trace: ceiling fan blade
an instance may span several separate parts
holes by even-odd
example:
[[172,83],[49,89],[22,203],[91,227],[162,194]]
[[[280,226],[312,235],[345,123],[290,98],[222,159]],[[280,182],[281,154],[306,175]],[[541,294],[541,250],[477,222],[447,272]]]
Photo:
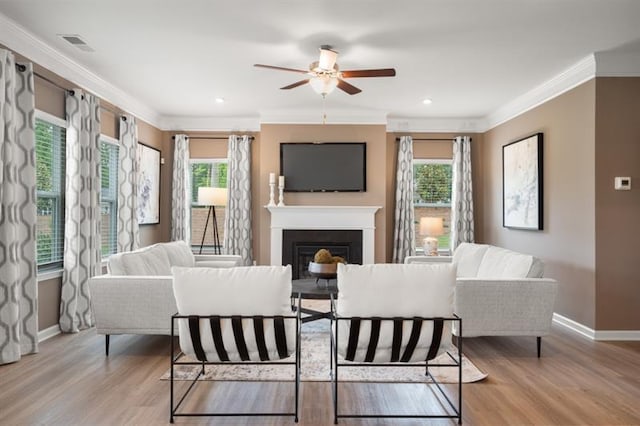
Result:
[[344,91],[350,95],[354,95],[360,93],[361,91],[362,90],[352,85],[341,79],[338,79],[337,87]]
[[281,67],[268,65],[260,64],[254,64],[255,67],[267,68],[270,69],[286,71],[294,72],[298,73],[307,74],[308,72],[309,71],[296,69]]
[[341,71],[340,73],[343,78],[349,78],[372,77],[392,77],[396,75],[396,72],[394,68],[388,68],[386,69],[380,69],[358,70],[351,70]]
[[309,81],[309,79],[305,79],[294,83],[284,87],[279,88],[282,90],[285,90],[295,88],[308,83]]

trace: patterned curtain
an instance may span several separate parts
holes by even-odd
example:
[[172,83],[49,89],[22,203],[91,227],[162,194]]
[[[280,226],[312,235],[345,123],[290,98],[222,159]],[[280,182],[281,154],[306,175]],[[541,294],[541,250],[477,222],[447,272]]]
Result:
[[405,257],[410,256],[415,254],[415,224],[413,198],[414,187],[413,180],[413,146],[412,137],[408,136],[402,136],[398,144],[398,152],[396,176],[395,210],[394,231],[393,263],[403,263]]
[[462,137],[456,137],[453,142],[452,186],[451,238],[450,241],[452,252],[461,242],[474,242],[474,228],[473,203],[471,153],[471,139],[466,136]]
[[135,117],[128,115],[123,115],[120,120],[120,134],[118,182],[118,210],[117,233],[117,252],[131,251],[139,247],[139,239],[137,211],[137,193],[138,189],[137,184],[138,163],[137,154],[137,126]]
[[251,138],[245,135],[241,136],[230,135],[228,145],[228,173],[227,177],[228,197],[224,226],[224,246],[227,254],[234,254],[242,256],[243,264],[249,266],[253,264],[252,251],[251,184]]
[[38,300],[36,270],[36,195],[34,109],[34,78],[31,64],[19,65],[24,71],[17,71],[14,55],[6,50],[0,48],[0,365],[18,361],[22,355],[38,352]]
[[65,195],[64,263],[59,325],[63,332],[75,332],[93,326],[93,319],[90,305],[89,278],[101,273],[101,217],[100,194],[101,189],[100,170],[100,113],[99,100],[92,95],[83,93],[79,88],[67,93],[66,100],[67,131],[66,136],[66,172]]
[[191,186],[189,168],[189,139],[187,135],[181,134],[175,136],[175,143],[173,164],[172,197],[172,216],[171,239],[173,241],[185,240],[190,245],[191,233],[190,215],[191,201]]

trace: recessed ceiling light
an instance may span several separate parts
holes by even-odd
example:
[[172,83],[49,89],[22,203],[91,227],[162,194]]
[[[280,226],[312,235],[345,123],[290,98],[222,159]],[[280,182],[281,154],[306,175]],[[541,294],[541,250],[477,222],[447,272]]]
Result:
[[423,100],[423,104],[428,105],[432,104],[432,99],[428,98],[427,98]]
[[217,97],[216,99],[215,97],[215,102],[219,104],[221,104],[225,102],[225,99],[221,97]]

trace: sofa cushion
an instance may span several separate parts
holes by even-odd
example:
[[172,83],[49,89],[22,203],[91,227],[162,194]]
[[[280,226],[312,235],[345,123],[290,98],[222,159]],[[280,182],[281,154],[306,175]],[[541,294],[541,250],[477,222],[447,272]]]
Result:
[[181,240],[182,241],[176,241],[164,243],[161,243],[161,247],[165,250],[169,260],[170,266],[193,267],[195,264],[195,258],[189,246],[186,242]]
[[527,278],[543,278],[544,274],[544,264],[539,258],[532,256],[532,264],[529,271],[527,275]]
[[470,243],[461,243],[455,250],[453,256],[453,261],[457,266],[457,277],[466,278],[472,278],[477,276],[480,265],[489,245]]
[[476,277],[479,278],[526,278],[533,264],[533,256],[519,253],[499,247],[489,246],[480,264]]
[[108,264],[109,273],[113,275],[171,275],[169,259],[165,250],[160,246],[163,244],[155,244],[144,248],[129,252],[125,252],[112,255],[109,259]]
[[[179,315],[209,315],[276,316],[294,316],[291,307],[291,266],[262,266],[227,268],[195,268],[173,267],[173,288]],[[240,356],[235,341],[233,328],[229,319],[221,319],[221,335],[229,360],[240,361]],[[211,322],[207,319],[200,319],[200,325],[203,348],[209,361],[220,360],[212,338]],[[254,328],[254,321],[247,319],[241,322],[248,353],[251,360],[260,360]],[[265,340],[270,359],[278,359],[273,319],[265,319],[263,323]],[[180,346],[186,354],[192,355],[194,351],[187,320],[179,320]],[[284,324],[289,353],[295,349],[295,319],[287,319]]]
[[179,313],[186,315],[235,315],[239,314],[248,315],[291,315],[291,266],[260,266],[229,268],[188,268],[176,267],[172,268],[174,279],[174,289]]
[[[337,309],[337,315],[345,317],[442,317],[451,318],[453,313],[453,297],[456,275],[455,264],[435,264],[415,263],[404,264],[338,265],[337,276],[339,295]],[[394,325],[391,321],[384,321],[381,325],[375,358],[375,362],[386,362],[390,360]],[[425,359],[432,339],[432,323],[425,323],[422,328],[417,349],[413,354],[412,361]],[[360,328],[355,360],[363,360],[368,348],[371,325],[370,321],[363,321]],[[349,332],[347,321],[340,321],[338,345],[340,354],[345,355]],[[451,321],[445,321],[440,351],[449,348],[451,343]],[[411,331],[412,321],[404,321],[402,345],[406,345]]]

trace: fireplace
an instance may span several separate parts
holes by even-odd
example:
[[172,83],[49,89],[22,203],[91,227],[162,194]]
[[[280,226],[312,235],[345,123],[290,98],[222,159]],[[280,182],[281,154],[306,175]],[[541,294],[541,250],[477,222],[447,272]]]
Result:
[[362,230],[297,230],[284,229],[282,241],[282,265],[292,264],[292,279],[306,278],[310,277],[308,270],[308,265],[313,259],[316,252],[321,249],[326,249],[330,251],[333,256],[339,256],[344,258],[349,264],[362,264]]
[[[265,206],[271,214],[270,251],[270,265],[283,265],[283,235],[285,231],[296,230],[338,231],[342,233],[346,231],[360,231],[361,264],[373,264],[375,260],[375,213],[381,208],[377,206]],[[329,242],[334,240],[324,240]]]

